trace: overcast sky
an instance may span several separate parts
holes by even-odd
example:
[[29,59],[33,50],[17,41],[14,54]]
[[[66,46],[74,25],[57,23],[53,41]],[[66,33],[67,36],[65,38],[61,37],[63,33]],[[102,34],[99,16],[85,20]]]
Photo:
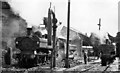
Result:
[[[99,28],[97,24],[99,23],[99,18],[101,18],[101,33],[104,32],[108,32],[114,36],[115,36],[118,30],[118,1],[120,0],[71,0],[71,14],[70,19],[71,19],[70,23],[70,27],[72,27],[81,32],[86,33],[95,32],[99,32],[98,28]],[[10,3],[16,13],[18,13],[25,19],[26,19],[29,25],[39,25],[41,23],[44,16],[47,16],[48,9],[51,1],[52,3],[52,9],[55,5],[55,11],[57,19],[62,22],[62,24],[66,26],[67,24],[67,1],[69,0],[10,0]]]

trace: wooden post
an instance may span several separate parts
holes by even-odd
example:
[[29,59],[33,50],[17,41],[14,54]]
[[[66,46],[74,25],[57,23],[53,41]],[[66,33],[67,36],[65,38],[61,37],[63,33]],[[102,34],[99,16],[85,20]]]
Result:
[[70,0],[68,0],[68,11],[67,24],[67,38],[66,51],[66,55],[65,64],[65,68],[69,68],[69,34],[70,22]]

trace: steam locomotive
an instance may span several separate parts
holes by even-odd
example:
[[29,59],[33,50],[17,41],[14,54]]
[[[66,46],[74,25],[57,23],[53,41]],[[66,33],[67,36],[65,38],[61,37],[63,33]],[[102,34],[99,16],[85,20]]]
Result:
[[32,28],[27,28],[27,35],[22,37],[17,37],[15,40],[15,46],[18,50],[19,49],[20,52],[16,54],[15,55],[15,59],[19,62],[17,63],[19,67],[23,67],[27,68],[31,67],[36,66],[40,63],[43,63],[48,61],[49,59],[50,61],[50,53],[51,49],[46,49],[45,47],[41,47],[40,42],[41,44],[40,37],[41,34],[39,33],[38,35],[37,32],[33,33],[32,32]]
[[101,65],[104,66],[108,65],[112,63],[113,63],[113,62],[115,59],[116,55],[115,50],[115,46],[111,44],[102,44],[98,46],[98,48],[101,54]]
[[117,32],[117,33],[116,37],[114,37],[109,34],[108,35],[108,36],[113,44],[114,43],[115,43],[116,49],[116,58],[117,56],[120,60],[120,32]]

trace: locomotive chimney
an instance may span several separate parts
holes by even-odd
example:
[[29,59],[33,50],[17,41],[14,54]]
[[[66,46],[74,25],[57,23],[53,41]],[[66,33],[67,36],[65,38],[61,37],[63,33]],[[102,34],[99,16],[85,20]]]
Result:
[[32,27],[30,26],[28,27],[27,28],[27,36],[30,36],[32,32]]

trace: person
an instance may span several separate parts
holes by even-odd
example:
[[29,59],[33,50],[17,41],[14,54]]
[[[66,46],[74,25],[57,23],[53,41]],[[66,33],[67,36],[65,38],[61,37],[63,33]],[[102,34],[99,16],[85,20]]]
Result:
[[4,58],[5,59],[5,63],[6,65],[10,65],[11,64],[11,60],[10,53],[11,55],[10,48],[8,48],[6,49],[7,53],[6,51]]
[[87,54],[83,49],[82,53],[83,52],[84,59],[84,63],[87,64]]

